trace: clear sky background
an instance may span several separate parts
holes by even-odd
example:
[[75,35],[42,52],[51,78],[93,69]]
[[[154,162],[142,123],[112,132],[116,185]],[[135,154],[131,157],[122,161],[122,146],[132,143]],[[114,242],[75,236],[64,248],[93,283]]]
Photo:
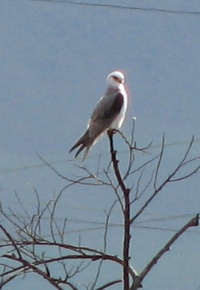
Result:
[[[105,81],[107,74],[119,68],[125,72],[129,94],[129,111],[122,131],[129,137],[132,126],[132,117],[136,116],[135,140],[139,146],[145,146],[153,141],[154,148],[150,154],[154,154],[159,150],[158,146],[161,142],[162,134],[165,133],[166,143],[175,145],[168,146],[161,177],[167,176],[186,149],[191,137],[195,134],[195,142],[191,152],[192,157],[200,155],[200,117],[199,110],[200,106],[200,4],[198,0],[140,1],[87,1],[87,3],[101,3],[137,7],[199,12],[199,13],[170,13],[159,11],[124,9],[71,4],[66,1],[0,0],[0,53],[1,57],[0,74],[0,130],[1,134],[0,149],[1,154],[0,167],[0,188],[1,200],[5,207],[15,207],[14,189],[28,209],[34,211],[34,195],[31,186],[36,187],[44,204],[66,184],[43,165],[38,157],[38,153],[50,162],[55,162],[56,167],[68,176],[83,174],[73,164],[80,164],[80,160],[74,161],[68,150],[84,131],[89,117],[96,103],[104,92],[106,86]],[[176,230],[200,209],[199,175],[187,180],[178,185],[172,184],[154,201],[144,214],[142,223],[137,223],[133,229],[133,239],[131,252],[133,265],[139,272],[174,232],[168,229]],[[105,220],[104,210],[108,210],[114,199],[113,193],[99,188],[77,187],[66,192],[59,205],[58,218],[69,217],[69,242],[76,243],[81,229],[82,243],[101,249],[102,235],[102,224]],[[194,229],[184,235],[158,263],[144,282],[144,289],[181,290],[197,290],[200,285],[200,229]],[[117,208],[112,214],[112,223],[118,225],[110,229],[110,245],[108,252],[120,255],[121,232],[119,212]],[[103,138],[94,147],[86,164],[91,171],[96,171],[99,153],[105,157],[109,150],[107,138]],[[29,282],[35,280],[35,276],[31,276],[8,285],[5,289],[53,289],[44,281],[39,279],[33,285]],[[120,152],[126,150],[125,144],[120,140],[116,146]],[[147,156],[137,154],[137,162],[141,163],[146,160]],[[118,268],[113,267],[113,277],[117,278],[120,272]],[[105,264],[104,282],[108,277],[107,264]],[[84,275],[76,281],[77,285],[85,279]],[[163,221],[149,221],[164,217]],[[104,169],[104,158],[100,166]],[[84,285],[78,285],[79,289],[84,289]],[[152,227],[162,228],[162,230],[151,229]]]

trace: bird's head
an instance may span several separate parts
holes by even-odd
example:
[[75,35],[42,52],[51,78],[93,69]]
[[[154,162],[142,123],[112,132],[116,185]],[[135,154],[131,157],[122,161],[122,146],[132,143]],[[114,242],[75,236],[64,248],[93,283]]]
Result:
[[116,87],[119,87],[122,83],[123,85],[124,81],[125,77],[124,77],[123,73],[122,73],[119,71],[115,71],[111,73],[107,76],[107,81],[108,85]]

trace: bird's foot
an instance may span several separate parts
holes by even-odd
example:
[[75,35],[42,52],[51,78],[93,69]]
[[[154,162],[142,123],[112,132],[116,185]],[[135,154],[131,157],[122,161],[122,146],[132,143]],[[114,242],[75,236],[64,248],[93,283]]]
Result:
[[115,129],[108,129],[107,132],[108,136],[111,137],[117,132]]

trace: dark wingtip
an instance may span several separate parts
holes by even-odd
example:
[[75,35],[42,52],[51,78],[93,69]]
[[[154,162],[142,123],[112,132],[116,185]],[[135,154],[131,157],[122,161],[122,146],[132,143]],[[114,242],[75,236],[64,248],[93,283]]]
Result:
[[80,147],[77,152],[76,151],[75,157],[77,157],[81,151],[89,145],[90,146],[89,140],[90,141],[88,134],[88,129],[83,136],[82,134],[82,136],[69,151],[69,153],[73,151],[75,149],[80,146]]
[[76,147],[76,145],[74,145],[69,151],[70,154]]
[[79,154],[86,146],[83,144],[76,153],[75,156],[76,158]]
[[81,137],[69,151],[69,154],[71,152],[78,147],[83,144],[83,138]]

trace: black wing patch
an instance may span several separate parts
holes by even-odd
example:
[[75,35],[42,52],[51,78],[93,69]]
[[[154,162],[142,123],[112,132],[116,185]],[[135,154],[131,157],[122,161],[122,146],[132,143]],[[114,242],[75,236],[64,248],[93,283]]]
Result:
[[120,112],[123,105],[124,99],[123,95],[121,93],[117,93],[117,94],[113,103],[111,107],[107,110],[105,112],[102,117],[103,118],[107,119],[108,117],[108,119],[113,117],[119,113]]

